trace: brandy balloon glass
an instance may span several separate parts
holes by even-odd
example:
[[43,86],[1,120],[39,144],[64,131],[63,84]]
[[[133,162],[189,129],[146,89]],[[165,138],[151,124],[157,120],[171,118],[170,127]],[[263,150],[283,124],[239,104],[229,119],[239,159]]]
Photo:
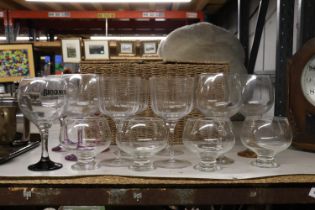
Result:
[[129,168],[135,171],[149,171],[155,169],[155,167],[150,159],[154,155],[166,147],[167,143],[168,129],[165,123],[162,119],[153,117],[132,117],[124,121],[121,133],[117,139],[117,145],[119,148],[133,157],[133,161]]
[[[245,121],[241,130],[240,137],[243,144],[245,146],[257,154],[256,160],[252,161],[251,164],[258,167],[265,168],[272,168],[279,167],[279,164],[275,160],[275,155],[287,149],[291,144],[293,135],[291,129],[288,119],[285,117],[275,117],[271,118],[252,120],[245,120]],[[251,126],[246,125],[249,123]]]
[[[239,110],[242,102],[241,97],[241,82],[240,75],[235,73],[205,73],[197,76],[196,88],[195,89],[196,104],[196,108],[205,116],[209,118],[226,118],[223,120],[229,120],[229,118],[236,114]],[[218,163],[225,165],[228,164],[233,164],[234,160],[223,155],[218,158]]]
[[[274,92],[273,85],[271,79],[269,75],[242,75],[241,79],[242,85],[242,103],[240,111],[246,118],[246,124],[251,130],[255,125],[255,121],[258,119],[272,107],[274,102]],[[257,155],[248,149],[243,151],[238,152],[238,156],[247,157],[255,158]]]
[[74,151],[77,157],[78,161],[70,167],[74,170],[93,170],[98,168],[98,163],[97,165],[95,161],[95,157],[100,153],[109,147],[112,138],[110,128],[105,117],[93,117],[77,118],[73,118],[67,117],[65,123],[67,126],[67,135],[71,142],[76,142],[76,148]]
[[235,143],[235,139],[232,128],[232,124],[230,120],[226,118],[218,118],[214,119],[206,118],[189,118],[186,122],[183,133],[183,142],[186,148],[197,154],[200,158],[200,162],[193,167],[197,170],[207,172],[211,172],[220,169],[220,165],[217,165],[217,158],[222,155],[231,150]]
[[19,84],[17,97],[19,106],[24,115],[37,126],[40,132],[41,136],[41,141],[42,149],[40,161],[37,163],[29,166],[28,169],[34,171],[42,171],[55,170],[61,168],[62,164],[51,161],[49,157],[48,148],[48,131],[52,124],[52,122],[60,117],[64,111],[67,103],[66,96],[66,92],[67,88],[64,79],[60,78],[26,78],[21,80]]

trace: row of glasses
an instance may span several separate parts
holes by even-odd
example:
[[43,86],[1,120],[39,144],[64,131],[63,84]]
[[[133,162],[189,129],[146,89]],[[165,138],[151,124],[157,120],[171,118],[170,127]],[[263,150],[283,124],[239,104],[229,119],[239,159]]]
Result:
[[[241,88],[241,80],[237,74],[227,74],[220,73],[216,74],[202,74],[197,77],[197,83],[195,87],[194,83],[194,79],[190,77],[159,77],[155,76],[150,78],[149,83],[152,109],[155,114],[165,120],[166,124],[169,129],[169,147],[170,158],[156,163],[157,166],[165,168],[182,168],[191,164],[187,161],[174,159],[175,153],[171,143],[176,123],[180,119],[189,114],[193,107],[195,96],[196,106],[205,116],[213,119],[218,118],[227,120],[238,111],[241,105],[246,111],[244,104],[253,107],[257,107],[261,105],[264,100],[256,99],[247,103],[244,102],[246,97],[250,99],[254,98],[246,95],[252,95],[266,98],[268,91],[263,92],[263,94],[254,94],[258,88],[248,88],[254,79],[245,79],[246,83],[245,88]],[[122,121],[142,111],[146,108],[147,104],[145,88],[145,81],[137,77],[113,77],[103,76],[98,80],[97,75],[72,75],[60,77],[34,78],[33,81],[42,80],[59,80],[66,84],[67,90],[60,91],[50,90],[47,92],[59,94],[64,100],[68,99],[68,107],[64,101],[64,108],[67,107],[66,111],[61,110],[60,115],[82,118],[96,113],[99,106],[102,113],[111,117],[116,123],[118,137],[122,128]],[[124,166],[128,164],[123,162],[121,158],[117,158],[111,161],[118,166]],[[23,85],[22,83],[19,98],[23,98]],[[40,88],[39,92],[44,93],[48,91]],[[82,131],[78,130],[78,137],[82,136]],[[249,94],[245,94],[246,87],[250,90]],[[111,160],[105,160],[104,165]],[[24,99],[20,104],[23,106]],[[25,107],[21,109],[27,111]],[[258,112],[262,109],[257,108]]]

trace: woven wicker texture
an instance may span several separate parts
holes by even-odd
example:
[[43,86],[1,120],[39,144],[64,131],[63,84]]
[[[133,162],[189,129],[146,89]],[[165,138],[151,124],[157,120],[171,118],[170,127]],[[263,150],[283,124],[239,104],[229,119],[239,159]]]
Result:
[[[110,61],[106,62],[81,62],[80,67],[81,73],[93,73],[106,75],[125,76],[139,76],[143,78],[147,79],[154,75],[159,76],[195,76],[202,73],[207,73],[228,72],[229,68],[228,64],[224,63],[209,63],[205,64],[183,63],[165,63],[158,61]],[[182,143],[182,134],[184,127],[185,122],[188,117],[193,117],[202,116],[195,108],[189,115],[182,119],[178,122],[175,129],[175,133],[173,142],[176,144]],[[149,102],[149,108],[139,115],[143,116],[155,116],[151,108]],[[112,120],[109,118],[109,123],[114,135],[112,139],[115,139],[115,126]]]

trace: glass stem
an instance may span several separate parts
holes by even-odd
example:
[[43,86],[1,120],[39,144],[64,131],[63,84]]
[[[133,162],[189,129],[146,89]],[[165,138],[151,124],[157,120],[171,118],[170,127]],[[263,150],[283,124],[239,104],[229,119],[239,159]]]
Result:
[[[119,137],[119,136],[121,133],[123,125],[123,120],[121,119],[114,119],[115,124],[116,128],[116,143],[117,145],[117,140]],[[117,160],[121,159],[121,150],[118,148],[117,150],[116,159],[119,159]]]
[[173,146],[175,135],[174,137],[176,122],[172,121],[167,121],[166,124],[168,126],[169,130],[168,145],[170,158],[169,160],[170,162],[174,162],[175,161],[175,157],[174,144]]
[[66,137],[67,133],[66,130],[67,130],[65,126],[66,126],[65,123],[65,117],[61,117],[59,118],[60,128],[59,139],[59,143],[62,144],[69,143],[67,142],[68,140]]
[[49,160],[48,145],[48,138],[49,134],[48,131],[51,126],[50,124],[45,123],[40,125],[39,124],[39,128],[41,137],[41,142],[42,140],[41,144],[42,148],[41,155],[41,161],[45,161]]

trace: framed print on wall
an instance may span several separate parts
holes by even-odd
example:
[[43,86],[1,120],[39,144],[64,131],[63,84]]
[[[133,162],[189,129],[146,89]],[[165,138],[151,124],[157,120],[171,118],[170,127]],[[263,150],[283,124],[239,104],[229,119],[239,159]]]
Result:
[[131,41],[125,41],[123,42],[119,42],[118,47],[119,56],[135,56],[135,43]]
[[87,60],[108,60],[109,58],[109,46],[108,41],[104,40],[103,41],[99,40],[84,40],[85,58]]
[[33,48],[31,44],[5,44],[0,46],[0,82],[13,82],[18,81],[24,77],[35,77],[34,63],[33,52]]
[[157,50],[158,42],[156,41],[149,41],[147,42],[142,42],[142,56],[157,56]]
[[63,59],[64,63],[80,63],[81,59],[81,39],[77,38],[72,38],[74,39],[63,39],[61,40],[62,44],[62,51]]

